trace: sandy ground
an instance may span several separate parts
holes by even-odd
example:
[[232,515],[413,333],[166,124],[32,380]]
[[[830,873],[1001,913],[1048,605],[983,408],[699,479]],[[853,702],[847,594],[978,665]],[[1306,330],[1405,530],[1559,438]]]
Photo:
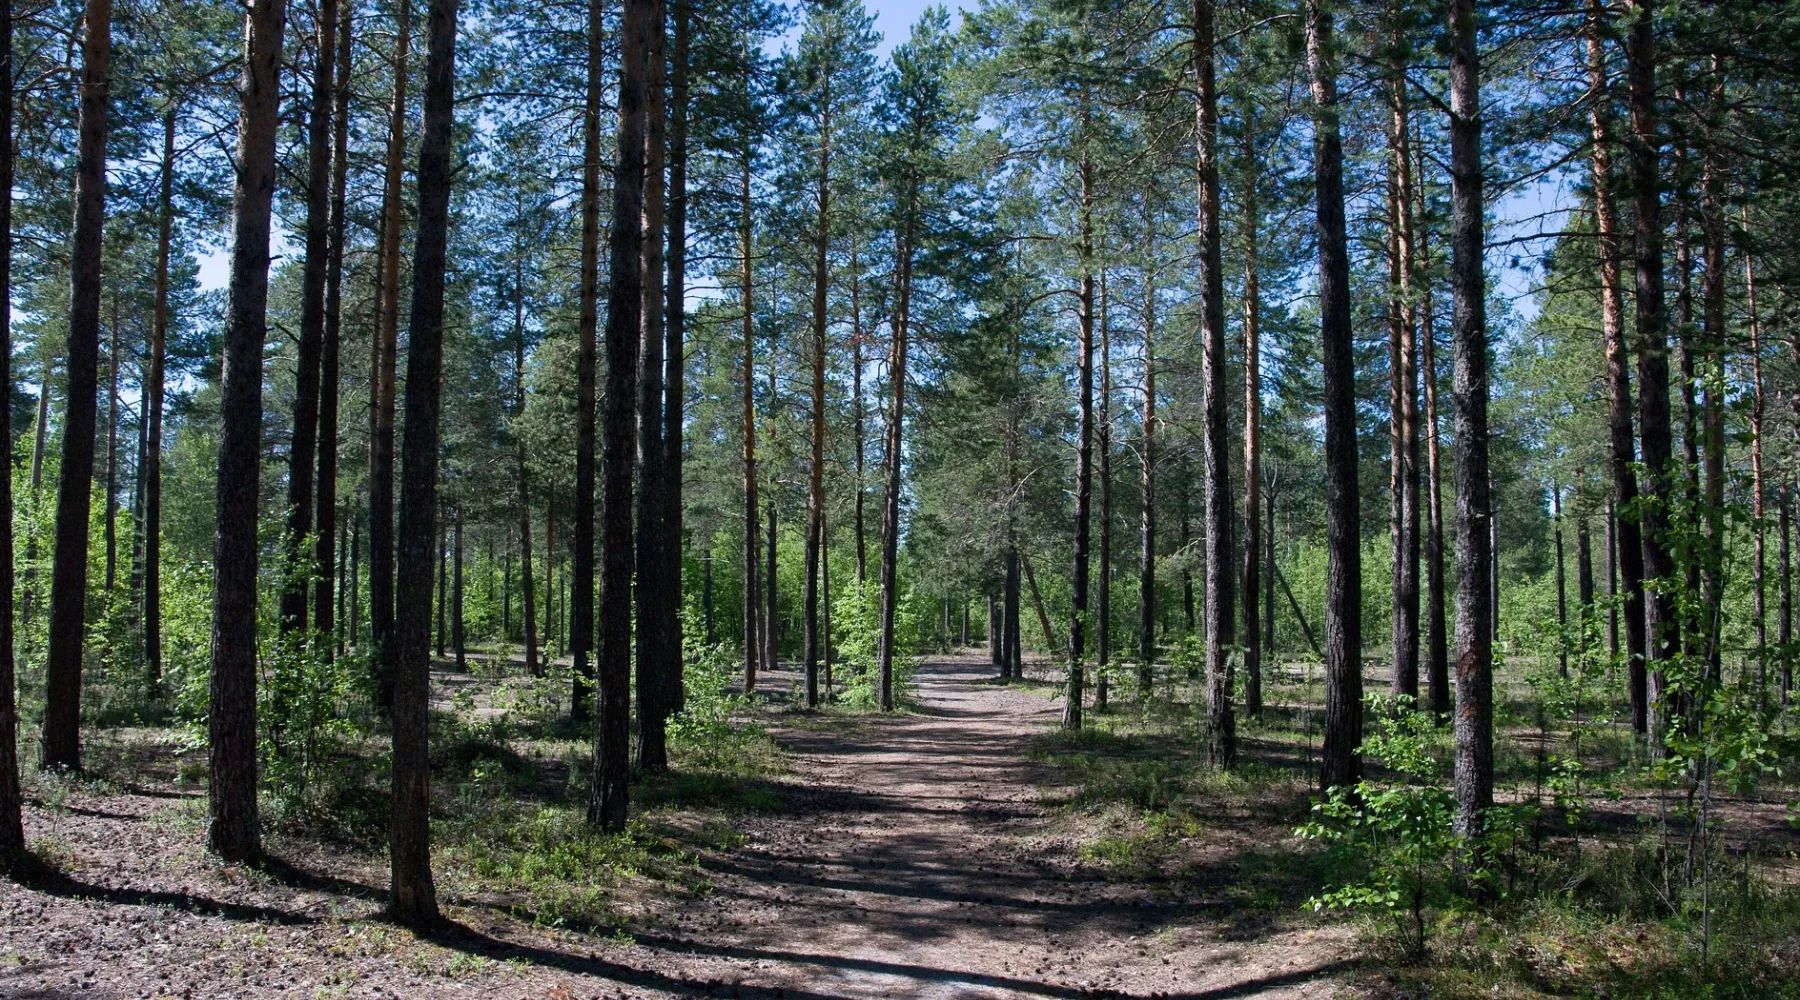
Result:
[[705,859],[711,892],[656,901],[625,938],[538,929],[487,909],[446,899],[451,926],[426,941],[380,922],[381,864],[292,851],[271,873],[223,869],[205,856],[195,824],[169,818],[183,807],[163,793],[76,797],[56,815],[33,808],[28,833],[62,844],[61,872],[23,886],[0,880],[0,997],[513,997],[550,998],[706,996],[773,998],[997,998],[1118,996],[1204,999],[1333,997],[1348,976],[1349,936],[1344,930],[1237,922],[1221,899],[1176,898],[1151,885],[1111,881],[1080,857],[1044,796],[1043,775],[1023,751],[1028,737],[1056,723],[1056,704],[1040,695],[991,683],[991,667],[976,658],[927,662],[917,675],[917,711],[888,717],[809,719],[777,732],[795,765],[782,810],[745,820],[746,843]]

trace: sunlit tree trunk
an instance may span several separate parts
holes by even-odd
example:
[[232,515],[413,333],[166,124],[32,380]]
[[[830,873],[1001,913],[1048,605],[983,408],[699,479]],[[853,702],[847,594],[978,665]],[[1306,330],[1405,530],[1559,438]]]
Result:
[[829,271],[833,106],[831,74],[827,72],[820,77],[822,91],[817,100],[817,173],[814,179],[817,214],[813,238],[810,452],[808,479],[808,522],[806,527],[803,643],[804,705],[815,709],[819,699],[818,681],[819,581],[825,497],[824,488],[824,463]]
[[1264,653],[1259,598],[1262,587],[1261,563],[1263,558],[1261,466],[1262,385],[1260,363],[1261,316],[1259,242],[1260,210],[1257,173],[1259,166],[1254,149],[1256,130],[1249,118],[1251,108],[1245,107],[1242,191],[1243,291],[1242,322],[1245,376],[1243,429],[1243,522],[1244,538],[1241,565],[1244,690],[1244,713],[1254,719],[1262,713],[1262,665]]
[[403,217],[407,68],[411,32],[409,0],[397,0],[396,9],[393,94],[390,108],[380,235],[378,304],[372,354],[374,361],[369,462],[369,621],[378,685],[378,705],[393,706],[397,650],[393,643],[395,619],[394,464],[401,236]]
[[[14,634],[14,543],[12,477],[10,473],[0,477],[0,869],[8,869],[25,847],[22,819],[23,793],[17,754],[18,720]],[[14,73],[12,18],[0,17],[0,80],[7,84],[0,88],[0,288],[11,289],[12,237],[12,195],[15,173],[15,148],[13,143]],[[10,295],[0,297],[0,392],[9,402],[13,396],[11,318]],[[11,405],[0,406],[0,440],[11,446],[13,439]]]
[[1093,167],[1085,153],[1079,166],[1081,189],[1079,211],[1080,220],[1077,357],[1078,415],[1071,609],[1065,699],[1061,722],[1063,729],[1074,730],[1082,727],[1085,670],[1084,666],[1090,568],[1090,522],[1094,413],[1093,365],[1095,288],[1092,271],[1093,249]]
[[1486,811],[1493,805],[1492,664],[1490,621],[1495,609],[1485,575],[1490,556],[1492,510],[1488,458],[1488,350],[1485,305],[1482,150],[1475,0],[1452,0],[1450,79],[1451,93],[1450,149],[1453,206],[1452,279],[1455,313],[1453,349],[1456,434],[1456,560],[1458,575],[1456,610],[1456,694],[1454,776],[1457,811],[1454,828],[1466,843],[1477,844],[1486,830]]
[[[664,678],[665,692],[662,706],[665,716],[681,711],[685,705],[684,650],[679,617],[683,600],[683,439],[685,408],[685,339],[687,164],[690,8],[688,0],[674,0],[672,49],[667,136],[668,153],[665,318],[664,434],[665,461],[664,480],[664,615],[672,616],[669,669]],[[707,629],[707,644],[712,642],[710,614]]]
[[[526,404],[524,295],[523,265],[525,252],[522,219],[516,232],[513,253],[514,326],[513,331],[514,366],[514,394],[513,411],[518,502],[522,631],[527,670],[534,676],[543,676],[546,666],[539,658],[531,515],[531,499],[525,433],[517,424],[524,416]],[[511,633],[503,621],[503,634]],[[510,593],[509,585],[503,589]]]
[[637,391],[637,470],[636,601],[638,612],[635,633],[638,712],[638,767],[650,773],[667,767],[664,699],[679,636],[674,603],[669,599],[663,547],[680,543],[666,536],[665,515],[668,506],[665,481],[667,456],[664,446],[664,258],[666,118],[665,17],[664,0],[651,0],[646,16],[644,156],[640,241],[639,368]]
[[1391,501],[1393,586],[1391,603],[1393,670],[1390,689],[1394,695],[1417,698],[1419,691],[1419,583],[1420,541],[1418,443],[1417,311],[1415,301],[1414,200],[1406,67],[1397,63],[1390,84],[1390,245],[1390,497]]
[[142,622],[146,678],[152,699],[162,695],[161,583],[162,437],[167,334],[169,323],[169,284],[174,215],[173,197],[176,129],[179,105],[172,91],[165,94],[157,208],[157,238],[151,327],[146,351],[145,370],[140,395],[141,420],[144,425],[144,460],[140,474],[142,481]]

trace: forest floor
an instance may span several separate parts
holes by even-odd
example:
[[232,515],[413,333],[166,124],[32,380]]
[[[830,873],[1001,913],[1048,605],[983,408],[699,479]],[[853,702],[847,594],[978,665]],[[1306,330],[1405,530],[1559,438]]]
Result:
[[[1081,771],[1059,764],[1084,745],[1057,742],[1057,703],[1043,687],[998,685],[985,657],[946,657],[919,666],[908,712],[884,716],[798,712],[776,701],[759,713],[781,751],[781,766],[724,796],[742,809],[684,808],[722,785],[650,792],[649,825],[635,835],[652,849],[596,854],[558,849],[528,865],[502,864],[455,841],[459,810],[531,815],[530,801],[482,802],[486,786],[437,777],[440,892],[448,926],[422,938],[380,920],[386,870],[378,836],[269,833],[271,864],[261,870],[222,866],[204,852],[204,799],[161,741],[127,733],[90,739],[89,771],[110,777],[36,788],[26,822],[44,869],[20,883],[0,881],[0,997],[442,997],[551,998],[702,996],[773,998],[1173,997],[1203,1000],[1342,996],[1348,989],[1356,933],[1346,925],[1312,921],[1298,904],[1317,884],[1265,859],[1296,852],[1289,831],[1306,782],[1279,789],[1275,808],[1227,793],[1213,811],[1147,830],[1133,810],[1082,809]],[[505,882],[599,856],[617,859],[629,876],[605,881],[605,920],[545,919],[541,894],[523,901]],[[580,799],[574,762],[558,786],[554,751],[528,780],[549,798]],[[764,690],[786,691],[793,677],[766,673]],[[565,734],[570,762],[581,752],[580,734]],[[471,680],[440,669],[436,679],[451,687]],[[533,760],[542,748],[505,751]]]

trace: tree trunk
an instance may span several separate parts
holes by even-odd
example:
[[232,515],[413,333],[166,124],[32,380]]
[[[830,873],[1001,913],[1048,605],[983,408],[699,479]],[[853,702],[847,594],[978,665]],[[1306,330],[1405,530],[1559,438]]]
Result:
[[1390,491],[1392,530],[1392,694],[1417,699],[1419,692],[1419,526],[1417,316],[1414,295],[1414,200],[1406,67],[1402,61],[1395,64],[1390,85],[1390,265]]
[[1095,290],[1093,272],[1093,166],[1084,151],[1079,167],[1081,189],[1079,211],[1079,328],[1077,346],[1078,392],[1078,415],[1071,609],[1065,696],[1061,725],[1065,731],[1082,728],[1086,621],[1088,612],[1090,513],[1092,481],[1094,422],[1094,394],[1093,375]]
[[209,728],[210,817],[208,845],[228,862],[250,862],[261,854],[257,799],[257,533],[262,417],[262,366],[265,341],[272,197],[276,179],[275,150],[279,120],[279,74],[284,18],[283,0],[254,0],[247,14],[231,253],[221,384],[221,434],[218,452]]
[[757,672],[762,656],[760,620],[762,612],[759,585],[759,514],[754,397],[754,355],[755,341],[753,307],[753,207],[751,190],[752,150],[746,147],[743,152],[740,192],[741,293],[743,482],[744,524],[743,554],[744,690],[746,694],[755,692]]
[[[566,603],[563,611],[570,632],[568,646],[572,657],[570,719],[579,723],[591,718],[587,697],[593,671],[588,655],[595,642],[595,541],[597,434],[596,396],[600,219],[601,117],[604,104],[603,35],[604,6],[601,0],[588,0],[586,84],[583,124],[583,176],[581,202],[581,281],[579,294],[577,384],[577,419],[571,609]],[[611,289],[611,296],[638,295],[637,286]],[[639,224],[635,210],[628,220],[615,220],[615,227]],[[629,154],[641,164],[642,148]]]
[[463,518],[460,508],[455,513],[453,548],[451,640],[458,670],[463,671],[467,669],[464,620],[464,547]]
[[892,402],[888,420],[885,456],[886,487],[883,500],[880,635],[878,643],[878,707],[886,713],[896,709],[893,671],[896,637],[898,536],[900,529],[900,488],[912,279],[914,226],[916,222],[918,192],[916,179],[909,178],[910,184],[902,195],[901,222],[897,235],[894,309],[891,317],[892,337],[890,376]]
[[1143,366],[1144,396],[1142,408],[1140,562],[1137,696],[1140,703],[1147,703],[1154,684],[1156,592],[1155,561],[1156,522],[1155,515],[1156,427],[1156,371],[1155,350],[1157,290],[1152,269],[1146,266],[1143,344]]
[[[1426,571],[1425,611],[1427,695],[1428,708],[1438,720],[1443,720],[1450,710],[1450,692],[1445,600],[1444,529],[1442,510],[1439,419],[1434,297],[1428,288],[1420,295],[1419,345],[1424,407],[1423,415],[1426,456],[1426,494],[1424,501],[1427,522],[1424,542]],[[1427,244],[1428,225],[1420,224],[1417,231],[1420,268],[1429,273],[1431,260]],[[1422,217],[1424,201],[1421,150],[1416,150],[1420,171],[1415,184]]]
[[[772,495],[766,509],[768,513],[765,580],[764,585],[765,604],[763,622],[763,669],[770,672],[777,668],[779,659],[778,572],[777,508]],[[771,400],[775,397],[771,384]]]
[[648,53],[656,0],[626,0],[622,13],[617,140],[610,239],[610,299],[606,327],[606,375],[601,514],[603,525],[599,620],[596,632],[596,715],[598,724],[588,822],[606,832],[622,832],[627,818],[632,622],[634,443],[640,336],[643,330],[646,166]]
[[1232,704],[1235,660],[1234,545],[1230,478],[1228,393],[1220,234],[1220,194],[1217,157],[1218,121],[1214,57],[1214,6],[1211,0],[1194,0],[1195,25],[1198,200],[1201,368],[1203,403],[1204,512],[1206,533],[1205,625],[1208,702],[1208,758],[1213,767],[1234,767],[1237,755],[1234,710]]
[[668,165],[665,313],[663,441],[665,452],[663,480],[663,612],[669,632],[662,712],[665,718],[681,711],[685,705],[684,663],[685,653],[680,616],[683,603],[683,430],[685,411],[685,341],[687,158],[687,133],[690,11],[686,0],[675,0],[667,135]]
[[[315,564],[319,572],[314,595],[314,629],[323,636],[328,656],[334,645],[330,638],[334,628],[332,569],[334,559],[341,563],[341,528],[337,523],[337,490],[343,271],[347,221],[348,123],[351,76],[351,41],[352,9],[341,6],[336,34],[335,81],[333,88],[331,179],[329,214],[329,254],[327,262],[319,386]],[[334,552],[334,530],[339,537]]]
[[[1568,624],[1566,592],[1565,554],[1562,511],[1560,487],[1553,482],[1551,494],[1553,522],[1554,573],[1556,586],[1558,623],[1566,636]],[[1559,673],[1565,679],[1568,675],[1568,652],[1566,640],[1559,644]]]
[[665,536],[664,517],[668,505],[664,480],[667,454],[663,443],[664,310],[663,233],[665,209],[665,13],[663,0],[650,0],[646,26],[643,194],[640,236],[639,372],[637,402],[637,588],[636,667],[638,710],[638,767],[649,773],[667,768],[664,697],[667,691],[665,677],[672,671],[672,651],[679,638],[675,604],[668,599],[663,546],[680,543]]
[[285,580],[280,603],[281,630],[287,634],[305,629],[311,577],[299,575],[306,560],[308,536],[313,531],[315,459],[319,442],[319,415],[330,246],[332,123],[331,109],[339,0],[319,0],[315,19],[316,33],[307,123],[307,178],[305,186],[306,214],[299,327],[296,352],[295,393],[287,489],[287,531],[285,541]]
[[1110,356],[1110,334],[1107,309],[1106,276],[1102,269],[1099,280],[1100,392],[1097,435],[1100,455],[1099,573],[1095,633],[1096,654],[1095,711],[1102,712],[1107,709],[1111,653],[1111,594],[1110,589],[1112,562],[1112,413],[1111,409],[1112,387]]
[[[1792,582],[1792,567],[1790,545],[1790,512],[1795,494],[1779,501],[1778,532],[1778,558],[1780,570],[1780,612],[1778,638],[1784,650],[1793,640],[1794,598]],[[1783,657],[1781,675],[1779,683],[1781,704],[1785,706],[1789,700],[1793,676],[1791,657]]]
[[[522,429],[516,425],[524,417],[526,402],[524,299],[523,268],[525,250],[522,233],[516,233],[513,251],[514,317],[513,339],[515,384],[513,413],[517,478],[522,597],[522,625],[526,666],[532,677],[543,677],[547,664],[539,657],[532,541],[531,505],[526,443]],[[503,623],[503,632],[509,632]]]
[[825,437],[827,310],[830,273],[829,269],[832,124],[831,76],[827,73],[821,80],[824,90],[818,108],[818,162],[815,180],[817,218],[814,233],[812,309],[810,453],[808,483],[808,520],[805,547],[804,616],[803,634],[804,704],[809,710],[818,706],[818,652],[819,574],[825,499],[823,470]]
[[1009,546],[1006,562],[1006,574],[1003,597],[1002,622],[1004,631],[1002,639],[1002,680],[1022,679],[1022,658],[1020,626],[1020,562],[1017,547]]
[[1590,521],[1586,514],[1581,514],[1577,523],[1577,592],[1579,635],[1578,639],[1579,649],[1584,661],[1588,650],[1589,628],[1593,618],[1596,596]]
[[1321,776],[1322,788],[1354,785],[1361,777],[1360,747],[1362,727],[1360,508],[1357,475],[1354,366],[1339,115],[1333,17],[1322,0],[1307,0],[1307,49],[1314,113],[1314,160],[1320,264],[1320,301],[1324,375],[1327,529],[1325,734]]
[[176,127],[180,104],[171,92],[165,96],[158,196],[158,227],[151,326],[140,405],[145,441],[142,477],[143,590],[142,595],[143,647],[149,692],[153,699],[161,698],[162,664],[161,633],[161,504],[163,415],[167,332],[169,323],[169,280],[174,210],[173,195]]
[[1244,407],[1243,482],[1242,618],[1244,711],[1247,718],[1257,718],[1262,712],[1262,630],[1259,618],[1260,566],[1263,556],[1261,482],[1261,415],[1259,242],[1260,207],[1257,190],[1259,165],[1255,152],[1256,131],[1250,117],[1252,109],[1245,103],[1242,192],[1243,286]]
[[[14,541],[12,479],[9,466],[8,475],[0,476],[0,868],[9,868],[25,847],[22,819],[23,792],[17,756],[18,716],[14,646]],[[0,288],[11,289],[12,235],[12,194],[15,175],[15,148],[13,144],[14,93],[10,83],[15,77],[12,18],[0,18],[0,79],[10,82],[0,90]],[[10,405],[0,407],[0,440],[12,447],[13,437],[10,402],[13,396],[11,318],[10,296],[0,297],[0,392]]]
[[1766,409],[1762,363],[1762,341],[1759,315],[1757,309],[1754,258],[1746,251],[1744,261],[1746,306],[1749,331],[1750,378],[1753,387],[1749,421],[1751,470],[1753,549],[1752,581],[1758,675],[1757,686],[1759,704],[1766,704],[1768,663],[1766,559],[1766,486],[1764,477],[1763,432]]
[[1680,638],[1674,594],[1668,587],[1648,587],[1649,582],[1666,580],[1676,568],[1667,540],[1673,483],[1669,402],[1669,371],[1664,294],[1658,136],[1656,118],[1654,13],[1648,0],[1629,0],[1634,22],[1626,44],[1633,130],[1631,149],[1634,202],[1636,286],[1635,301],[1639,395],[1639,436],[1651,500],[1641,507],[1643,578],[1649,591],[1644,612],[1647,663],[1655,685],[1646,700],[1656,707],[1654,737],[1660,740],[1666,682],[1660,666],[1675,656]]
[[50,616],[42,725],[42,765],[47,769],[80,770],[80,703],[87,585],[89,517],[94,458],[103,235],[105,210],[107,118],[111,107],[108,85],[111,37],[112,0],[87,0],[84,17],[83,62],[80,90],[74,224],[71,245],[71,291],[67,337],[65,409],[56,512]]
[[454,174],[452,141],[457,0],[429,0],[422,123],[417,174],[418,197],[408,360],[403,465],[399,518],[395,636],[398,653],[393,723],[392,808],[390,833],[391,883],[388,912],[396,922],[420,929],[438,921],[430,858],[428,721],[429,667],[428,659],[431,540],[437,516],[446,261],[451,186]]
[[[1639,516],[1636,471],[1637,449],[1633,424],[1629,361],[1624,332],[1620,225],[1613,197],[1611,104],[1602,37],[1602,0],[1587,0],[1586,45],[1589,86],[1596,98],[1589,103],[1592,140],[1591,171],[1597,229],[1603,330],[1608,374],[1611,459],[1614,489],[1609,508],[1609,577],[1616,571],[1617,585],[1622,588],[1627,652],[1629,656],[1628,689],[1633,729],[1646,734],[1648,721],[1644,621],[1644,553]],[[1612,649],[1618,652],[1617,611],[1612,615]]]
[[[558,643],[558,633],[554,617],[558,588],[556,573],[558,554],[555,542],[556,493],[553,485],[546,489],[546,520],[544,609],[542,635],[544,648],[543,658],[547,667],[556,654],[552,651],[554,646],[558,650],[566,648]],[[564,616],[567,611],[565,598]]]
[[394,644],[395,613],[394,540],[394,447],[401,238],[404,190],[407,60],[410,38],[410,0],[397,0],[394,81],[386,159],[381,230],[380,288],[373,354],[376,359],[372,397],[369,490],[369,612],[371,637],[379,681],[378,704],[388,708],[393,704],[397,650]]
[[852,397],[854,452],[854,482],[853,511],[856,564],[856,582],[859,589],[867,580],[865,512],[865,467],[866,433],[864,396],[862,384],[864,360],[862,352],[863,340],[860,305],[860,271],[857,258],[857,241],[852,235],[850,254],[852,337]]
[[1452,285],[1455,309],[1454,366],[1457,519],[1456,564],[1458,569],[1456,637],[1457,647],[1454,782],[1457,805],[1455,832],[1470,845],[1478,844],[1485,830],[1485,813],[1493,805],[1492,666],[1490,618],[1496,607],[1490,604],[1485,571],[1489,558],[1491,505],[1488,457],[1488,351],[1485,309],[1482,154],[1475,0],[1453,0],[1451,11],[1451,172],[1454,224],[1452,240]]
[[104,600],[109,606],[117,575],[117,519],[118,509],[117,486],[119,403],[119,372],[120,368],[119,337],[120,314],[117,284],[114,285],[112,300],[108,361],[109,372],[106,470],[104,492],[104,539],[105,551]]
[[437,574],[436,597],[436,656],[440,659],[445,658],[448,642],[447,627],[449,526],[446,519],[441,516],[437,528],[437,541],[436,564]]
[[[1704,699],[1721,679],[1722,657],[1718,624],[1723,618],[1703,610],[1718,607],[1724,599],[1725,495],[1724,399],[1727,344],[1726,297],[1726,240],[1720,155],[1710,122],[1718,120],[1723,113],[1724,94],[1719,56],[1714,55],[1711,64],[1710,110],[1702,137],[1703,167],[1701,208],[1703,236],[1703,334],[1706,370],[1703,375],[1703,484],[1701,565],[1703,569],[1700,633],[1704,638],[1708,682],[1700,696]],[[1761,607],[1754,613],[1759,626],[1763,619]],[[1760,500],[1753,499],[1753,509],[1760,510]],[[1754,515],[1753,532],[1761,515]],[[1753,567],[1753,578],[1761,578]]]

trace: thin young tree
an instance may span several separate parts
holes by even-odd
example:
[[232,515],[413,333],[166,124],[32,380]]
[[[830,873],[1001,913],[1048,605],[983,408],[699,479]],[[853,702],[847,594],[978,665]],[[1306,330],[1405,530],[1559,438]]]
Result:
[[[87,602],[89,517],[94,462],[100,316],[103,283],[101,259],[105,217],[107,122],[112,106],[109,88],[112,0],[87,0],[83,16],[82,67],[80,78],[73,233],[70,246],[70,290],[61,453],[55,523],[41,761],[46,769],[80,770],[80,703]],[[44,412],[40,406],[39,435],[43,434]]]
[[389,916],[397,922],[416,928],[429,927],[439,919],[430,856],[428,711],[432,537],[438,521],[439,464],[446,272],[450,197],[454,175],[453,134],[457,0],[429,0],[426,30],[426,63],[417,175],[418,192],[398,540],[398,579],[395,630],[398,653],[394,701]]
[[[14,546],[12,478],[10,474],[0,477],[0,869],[8,868],[25,847],[22,819],[23,792],[17,756],[18,710],[16,691],[14,632]],[[12,196],[15,171],[15,148],[13,142],[14,90],[13,26],[11,16],[0,18],[0,148],[0,288],[11,289],[12,239]],[[10,401],[13,391],[12,370],[11,295],[0,297],[0,392]],[[11,406],[0,407],[0,441],[13,442]]]
[[1307,0],[1305,13],[1308,66],[1314,118],[1313,150],[1319,256],[1319,290],[1325,397],[1325,447],[1327,542],[1325,629],[1326,705],[1321,787],[1352,786],[1360,779],[1362,731],[1360,504],[1358,488],[1353,343],[1344,201],[1343,162],[1333,17],[1326,0]]
[[1455,309],[1453,342],[1456,419],[1456,563],[1457,567],[1455,760],[1456,832],[1467,844],[1477,844],[1485,831],[1486,812],[1493,804],[1492,604],[1487,577],[1492,512],[1488,460],[1488,348],[1485,309],[1482,136],[1475,0],[1453,0],[1450,12],[1451,174],[1453,207],[1452,288]]
[[276,178],[275,149],[279,119],[279,72],[285,11],[283,0],[254,0],[247,13],[231,252],[221,382],[221,430],[217,469],[212,648],[209,713],[210,848],[229,862],[254,861],[261,853],[257,797],[257,524],[262,436],[262,365],[265,339],[272,199]]

